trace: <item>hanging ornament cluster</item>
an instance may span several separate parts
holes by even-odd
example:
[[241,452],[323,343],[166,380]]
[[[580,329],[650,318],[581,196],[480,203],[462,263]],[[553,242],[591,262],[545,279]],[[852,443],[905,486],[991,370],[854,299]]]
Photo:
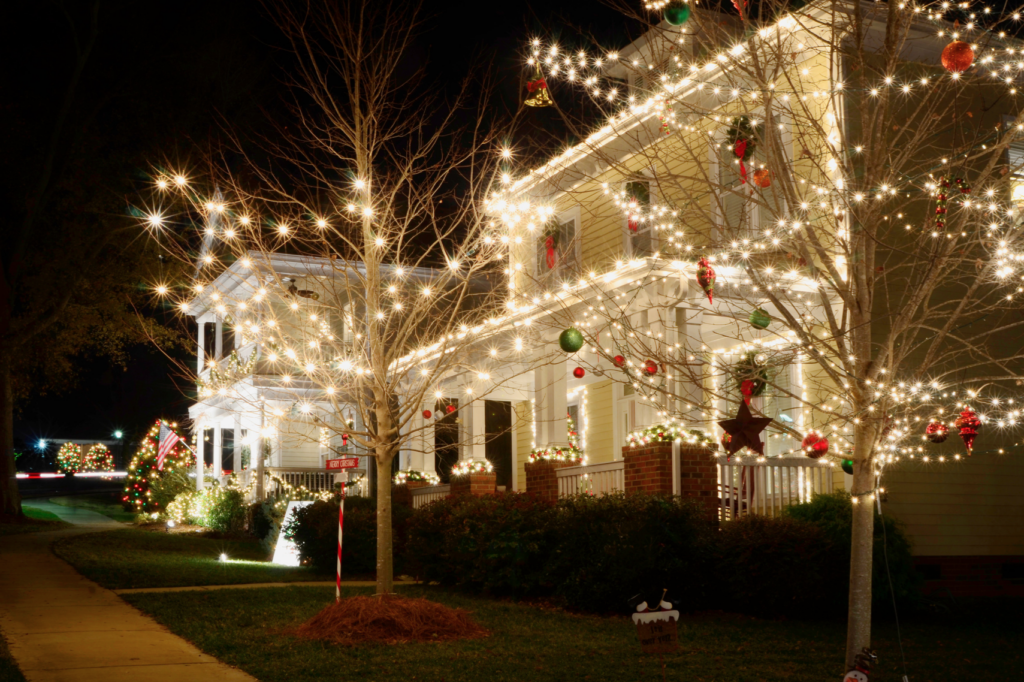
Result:
[[928,440],[932,443],[937,444],[941,444],[947,439],[949,431],[948,427],[942,422],[935,421],[937,422],[932,422],[926,427],[925,434]]
[[759,352],[749,351],[738,364],[737,371],[739,378],[739,387],[745,404],[749,405],[752,397],[760,397],[766,389],[768,378],[768,372],[766,366],[768,358],[766,354]]
[[528,96],[524,103],[527,106],[540,108],[553,106],[553,101],[550,96],[546,82],[538,66],[536,69],[535,79],[527,83]]
[[962,41],[956,40],[947,45],[944,49],[941,55],[941,61],[944,68],[951,73],[961,73],[965,71],[972,65],[974,58],[974,51],[968,43]]
[[716,276],[715,272],[713,268],[705,257],[701,257],[698,262],[697,278],[697,282],[707,296],[710,304],[713,303],[713,298]]
[[939,183],[939,191],[937,196],[935,213],[937,217],[935,223],[937,229],[942,229],[945,225],[945,216],[947,213],[947,204],[951,186],[955,184],[961,194],[969,194],[971,190],[970,186],[966,181],[961,178],[954,178],[951,176],[946,176],[941,179]]
[[806,455],[813,459],[819,459],[828,453],[829,446],[829,442],[823,435],[811,430],[803,439],[801,445]]
[[955,426],[959,429],[959,434],[967,449],[968,456],[972,454],[973,444],[981,426],[981,422],[976,413],[969,408],[965,408],[955,422]]
[[755,135],[749,119],[745,115],[732,119],[727,134],[727,139],[739,163],[741,183],[746,185],[747,179],[747,170],[744,162],[749,160],[753,155],[756,148]]
[[559,335],[558,342],[561,349],[567,353],[576,353],[584,346],[584,338],[581,332],[575,328],[570,327],[566,329]]
[[582,379],[585,375],[585,370],[580,367],[576,367],[573,371],[573,376],[577,379]]
[[687,4],[677,2],[673,2],[664,8],[663,13],[663,17],[666,22],[673,26],[680,26],[687,22],[691,15],[691,7]]
[[758,308],[751,312],[748,319],[750,324],[756,328],[761,329],[767,328],[771,322],[771,317],[765,310]]

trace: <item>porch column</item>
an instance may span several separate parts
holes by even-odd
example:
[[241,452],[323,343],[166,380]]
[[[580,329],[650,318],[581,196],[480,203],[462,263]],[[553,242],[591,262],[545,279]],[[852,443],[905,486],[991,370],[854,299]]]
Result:
[[255,440],[252,449],[256,464],[255,466],[257,479],[256,482],[256,500],[261,501],[265,498],[264,479],[264,453],[265,439],[264,435],[265,423],[265,407],[261,402],[259,434]]
[[460,449],[460,460],[469,460],[482,461],[486,460],[485,451],[486,438],[485,425],[486,412],[484,399],[474,399],[467,407],[460,409],[459,413],[463,420],[462,439],[462,445]]
[[197,374],[200,374],[204,370],[205,356],[205,346],[206,342],[205,335],[205,324],[202,320],[202,318],[196,318],[198,325],[198,332],[197,337],[198,341],[197,356]]
[[222,461],[223,449],[223,437],[221,424],[218,420],[214,426],[213,449],[213,476],[219,483],[223,473]]
[[534,370],[535,413],[537,424],[537,448],[541,449],[552,446],[568,446],[568,436],[566,419],[567,409],[566,389],[567,391],[566,366],[564,361],[559,360],[553,364],[548,364]]
[[[427,432],[429,428],[432,435],[432,425],[422,416],[423,409],[430,409],[419,404],[409,423],[410,434],[407,443],[409,454],[409,470],[424,471],[427,458],[428,448]],[[433,448],[431,446],[430,450],[431,456]]]
[[241,414],[235,413],[233,421],[233,438],[232,463],[233,471],[240,476],[243,468],[242,463],[242,437]]
[[215,357],[218,361],[223,355],[223,350],[222,346],[223,342],[223,318],[217,315],[215,325],[216,325],[215,340]]
[[205,487],[205,483],[204,479],[205,473],[205,425],[200,423],[197,427],[196,463],[196,489],[201,490]]

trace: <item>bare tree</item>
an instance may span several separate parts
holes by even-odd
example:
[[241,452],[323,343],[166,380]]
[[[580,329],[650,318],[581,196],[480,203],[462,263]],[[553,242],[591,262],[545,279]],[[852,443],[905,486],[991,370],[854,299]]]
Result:
[[[645,31],[630,47],[552,43],[537,38],[526,49],[526,69],[539,69],[557,106],[576,96],[592,103],[587,117],[563,116],[581,143],[507,184],[498,201],[508,225],[523,225],[530,248],[554,247],[558,279],[517,288],[525,296],[560,285],[573,294],[551,302],[553,327],[575,324],[586,334],[591,366],[640,393],[661,419],[710,432],[744,400],[773,421],[769,454],[823,454],[806,436],[813,429],[828,440],[828,458],[852,461],[854,509],[849,601],[848,666],[870,641],[873,511],[884,468],[924,454],[925,425],[934,443],[959,426],[967,437],[982,424],[1013,424],[1020,419],[1005,390],[1020,378],[1019,210],[1021,118],[1013,102],[1019,65],[994,13],[979,18],[968,10],[828,1],[806,4],[773,0],[722,12],[676,3],[621,3],[622,12]],[[571,204],[583,211],[581,234],[563,235],[549,217]],[[608,295],[595,297],[582,283],[605,281]],[[535,271],[549,277],[556,267],[540,264]]]
[[[415,445],[439,396],[447,400],[457,385],[459,413],[503,382],[502,370],[488,349],[504,343],[494,335],[506,295],[495,286],[504,267],[501,243],[476,199],[487,192],[499,156],[487,109],[488,84],[467,78],[455,95],[430,87],[409,51],[420,27],[416,10],[403,3],[349,3],[273,8],[295,59],[290,121],[276,121],[278,138],[261,140],[267,162],[242,153],[247,145],[237,138],[234,153],[243,155],[243,163],[213,163],[210,177],[199,179],[167,170],[154,174],[159,191],[149,211],[149,226],[177,258],[197,264],[195,280],[179,291],[160,283],[158,290],[174,297],[184,312],[206,305],[231,318],[236,335],[255,342],[259,355],[246,369],[268,378],[278,404],[295,406],[270,412],[265,433],[303,423],[315,425],[317,435],[337,449],[349,442],[375,459],[377,510],[377,593],[393,591],[391,466],[401,448],[425,448],[432,457],[433,443]],[[200,376],[200,399],[212,403],[223,398],[246,399],[226,381],[217,384],[206,374]],[[225,273],[236,275],[239,285],[225,293],[210,284]],[[222,378],[237,370],[212,361]]]

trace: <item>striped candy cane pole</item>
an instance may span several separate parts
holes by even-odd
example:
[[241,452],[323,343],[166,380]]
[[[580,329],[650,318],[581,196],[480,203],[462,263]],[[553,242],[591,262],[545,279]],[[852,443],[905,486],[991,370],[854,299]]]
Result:
[[336,593],[336,601],[340,601],[341,574],[342,564],[342,548],[343,526],[344,506],[346,490],[346,485],[342,482],[342,493],[339,511],[338,549],[337,554],[337,570]]

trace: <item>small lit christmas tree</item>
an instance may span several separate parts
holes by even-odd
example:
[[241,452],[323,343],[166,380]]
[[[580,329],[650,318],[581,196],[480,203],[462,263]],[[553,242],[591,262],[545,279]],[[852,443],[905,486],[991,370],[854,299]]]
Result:
[[57,454],[57,464],[59,472],[68,473],[74,473],[81,470],[83,463],[81,446],[69,442],[62,445]]
[[[140,448],[133,457],[128,469],[123,492],[122,500],[126,508],[141,513],[150,513],[158,511],[156,502],[152,500],[150,487],[153,476],[160,474],[156,470],[160,428],[163,421],[158,418],[145,437]],[[195,465],[195,456],[179,441],[167,455],[163,463],[162,472],[176,470],[186,471]],[[167,423],[168,427],[176,431],[176,424]]]

